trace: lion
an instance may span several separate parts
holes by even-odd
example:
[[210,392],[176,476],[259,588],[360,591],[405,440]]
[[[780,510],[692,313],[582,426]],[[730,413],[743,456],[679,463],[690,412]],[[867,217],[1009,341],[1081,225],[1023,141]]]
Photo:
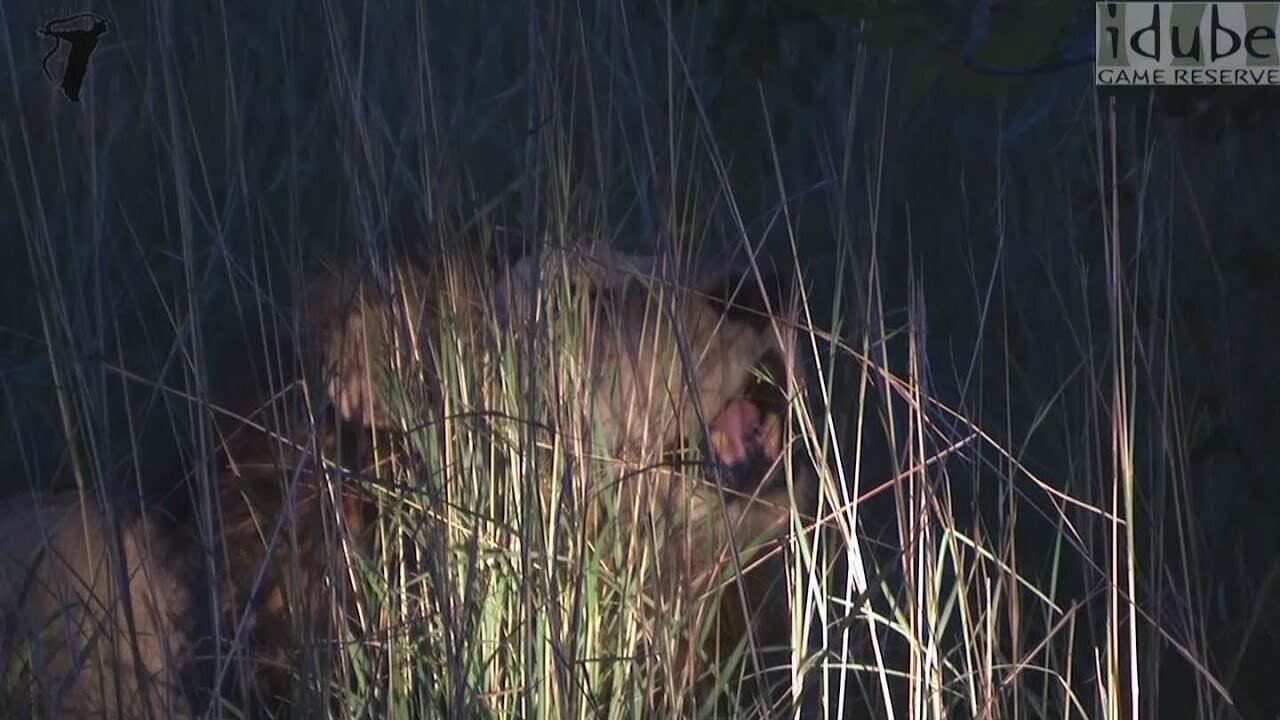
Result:
[[[379,504],[363,478],[376,475],[370,449],[380,437],[444,424],[443,353],[456,352],[482,365],[497,346],[518,349],[547,328],[548,315],[572,315],[570,335],[551,338],[574,357],[578,397],[587,401],[577,416],[551,402],[541,425],[571,440],[586,455],[615,458],[630,469],[611,497],[615,531],[657,549],[659,561],[647,585],[659,610],[693,617],[687,636],[665,645],[671,688],[705,687],[705,667],[746,655],[752,702],[778,702],[776,668],[787,658],[790,627],[780,543],[812,510],[815,484],[810,472],[783,473],[791,398],[800,387],[776,278],[724,270],[678,273],[655,260],[608,252],[564,258],[547,252],[494,271],[455,257],[398,266],[393,274],[318,277],[302,298],[295,370],[322,390],[324,403],[272,401],[219,422],[214,547],[204,547],[183,524],[147,507],[116,516],[104,503],[73,494],[20,496],[7,501],[0,529],[7,641],[31,645],[29,699],[51,716],[138,717],[201,714],[226,694],[239,695],[241,708],[289,709],[295,698],[296,661],[303,646],[336,648],[359,593],[334,543],[369,558]],[[298,415],[296,432],[280,433],[267,428],[266,413]],[[693,470],[665,461],[692,448],[701,450]],[[565,282],[571,291],[554,303],[540,291],[550,282]],[[300,717],[318,709],[291,707]]]

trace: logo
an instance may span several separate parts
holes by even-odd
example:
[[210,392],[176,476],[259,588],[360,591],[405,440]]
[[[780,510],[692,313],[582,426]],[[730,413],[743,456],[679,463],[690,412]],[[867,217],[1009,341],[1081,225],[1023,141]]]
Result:
[[108,25],[105,19],[93,13],[82,13],[77,15],[54,20],[45,25],[39,34],[53,39],[56,43],[43,58],[42,67],[46,76],[52,82],[52,76],[49,70],[49,60],[64,42],[69,46],[60,86],[68,100],[79,102],[82,83],[88,68],[90,58],[97,46],[100,37],[108,32]]
[[1097,85],[1138,85],[1161,86],[1209,85],[1280,85],[1280,43],[1276,42],[1280,20],[1280,2],[1097,2],[1096,7],[1096,47],[1095,80]]

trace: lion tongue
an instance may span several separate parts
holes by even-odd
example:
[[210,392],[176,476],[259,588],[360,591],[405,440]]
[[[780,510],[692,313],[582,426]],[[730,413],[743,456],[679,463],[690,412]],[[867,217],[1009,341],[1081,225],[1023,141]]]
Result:
[[750,490],[761,480],[780,454],[780,419],[774,414],[764,415],[756,404],[743,396],[730,401],[711,424],[708,440],[708,450],[712,459],[724,469],[732,487],[739,490]]

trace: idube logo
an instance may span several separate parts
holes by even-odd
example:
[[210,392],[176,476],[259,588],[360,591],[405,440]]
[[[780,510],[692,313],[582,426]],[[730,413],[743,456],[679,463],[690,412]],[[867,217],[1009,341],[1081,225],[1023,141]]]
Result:
[[1099,85],[1280,85],[1280,46],[1277,42],[1277,28],[1280,21],[1280,2],[1097,2],[1096,8],[1096,49],[1095,82]]

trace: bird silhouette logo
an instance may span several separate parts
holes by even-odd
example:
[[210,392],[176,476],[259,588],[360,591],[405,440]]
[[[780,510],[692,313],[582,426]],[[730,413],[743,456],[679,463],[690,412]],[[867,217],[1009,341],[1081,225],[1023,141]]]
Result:
[[[55,39],[54,47],[43,57],[42,67],[46,76],[50,82],[54,82],[53,77],[49,70],[49,60],[65,41],[69,46],[60,86],[67,98],[74,102],[79,102],[82,83],[88,68],[89,60],[97,46],[99,38],[108,32],[108,24],[105,19],[95,13],[82,13],[50,21],[40,30],[40,34]],[[82,23],[86,20],[93,22],[88,28],[84,28]],[[64,28],[75,23],[81,23],[81,27]]]

